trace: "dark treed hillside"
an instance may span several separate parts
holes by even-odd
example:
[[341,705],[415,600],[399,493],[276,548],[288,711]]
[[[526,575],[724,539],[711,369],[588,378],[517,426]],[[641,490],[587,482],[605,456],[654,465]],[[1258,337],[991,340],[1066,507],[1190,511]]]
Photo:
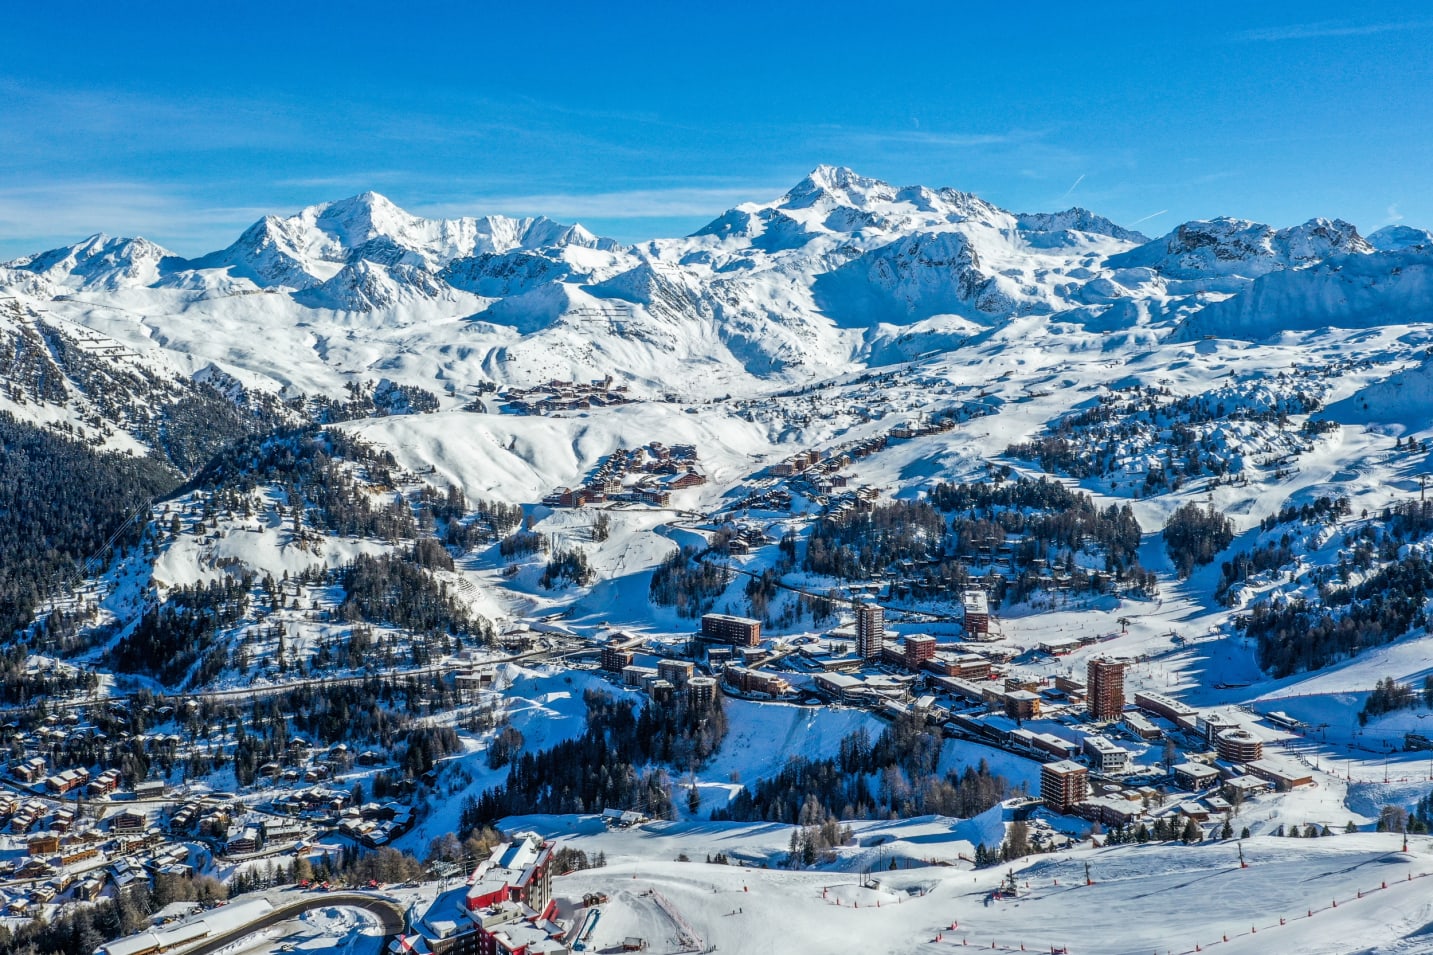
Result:
[[463,808],[461,832],[518,812],[599,812],[608,807],[635,808],[654,818],[674,818],[669,777],[661,769],[638,770],[651,762],[662,762],[684,771],[700,765],[714,754],[726,736],[727,724],[721,695],[704,705],[692,704],[684,694],[667,703],[650,702],[638,712],[631,699],[616,699],[605,693],[590,690],[583,696],[588,710],[585,735],[537,753],[525,753],[512,761],[506,781]]
[[836,757],[821,759],[794,756],[778,774],[741,789],[726,809],[713,811],[712,818],[811,825],[835,819],[895,818],[930,813],[962,817],[976,816],[1013,792],[1007,780],[991,772],[983,759],[978,766],[940,773],[941,731],[922,716],[913,714],[896,720],[873,743],[864,729],[843,739]]
[[[171,467],[153,459],[98,452],[84,444],[16,420],[10,415],[0,412],[0,503],[0,631],[7,635],[29,623],[37,605],[60,575],[73,573],[79,563],[96,552],[150,498],[172,491],[181,479]],[[134,543],[145,523],[135,522],[122,533],[119,543]]]

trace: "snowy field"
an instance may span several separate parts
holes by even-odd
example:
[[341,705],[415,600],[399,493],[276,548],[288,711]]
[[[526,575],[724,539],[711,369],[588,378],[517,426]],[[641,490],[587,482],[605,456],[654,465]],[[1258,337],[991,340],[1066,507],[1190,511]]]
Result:
[[[795,953],[941,952],[965,947],[1042,953],[1063,945],[1074,955],[1186,952],[1417,953],[1433,951],[1433,941],[1423,934],[1433,920],[1428,874],[1433,872],[1433,844],[1416,836],[1405,854],[1395,834],[1342,835],[1313,841],[1254,836],[1242,844],[1248,868],[1241,868],[1233,841],[1194,846],[1156,845],[1073,850],[974,872],[956,857],[969,844],[960,838],[961,824],[939,819],[854,824],[857,844],[829,868],[802,872],[760,867],[784,856],[788,827],[767,825],[653,824],[634,831],[609,832],[593,819],[523,817],[503,823],[511,831],[529,827],[589,853],[606,852],[608,867],[559,877],[553,885],[560,897],[573,898],[596,890],[610,895],[590,950],[603,951],[627,934],[643,935],[655,951],[677,951],[677,928],[652,901],[655,889],[706,942],[721,951],[758,952],[778,943],[780,951]],[[1020,891],[1014,899],[990,898],[1010,869]],[[709,865],[703,860],[721,851],[733,865]]]

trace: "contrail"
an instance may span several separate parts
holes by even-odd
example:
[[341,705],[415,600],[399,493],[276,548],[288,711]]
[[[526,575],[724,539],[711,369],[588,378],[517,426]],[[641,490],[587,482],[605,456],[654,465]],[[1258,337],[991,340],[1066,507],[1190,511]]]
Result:
[[1134,221],[1135,222],[1130,223],[1131,226],[1140,224],[1156,217],[1166,214],[1170,210],[1161,210],[1151,214]]
[[1073,192],[1085,178],[1085,174],[1081,174],[1069,188],[1061,198],[1062,201],[1073,193]]

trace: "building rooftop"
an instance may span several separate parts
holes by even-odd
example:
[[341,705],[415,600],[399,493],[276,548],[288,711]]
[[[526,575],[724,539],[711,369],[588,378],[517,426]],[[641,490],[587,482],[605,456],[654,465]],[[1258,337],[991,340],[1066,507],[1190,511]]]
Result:
[[745,625],[759,625],[760,621],[752,618],[748,618],[732,615],[717,613],[709,613],[703,615],[703,619],[709,619],[719,621],[733,622]]
[[1061,760],[1042,765],[1042,770],[1046,770],[1059,775],[1068,775],[1074,773],[1085,773],[1088,771],[1086,767],[1070,760]]
[[1085,739],[1085,745],[1089,748],[1102,753],[1127,752],[1124,747],[1119,746],[1107,738],[1099,736],[1087,736]]
[[860,678],[841,673],[824,673],[815,675],[815,679],[841,689],[848,689],[863,685],[864,681]]

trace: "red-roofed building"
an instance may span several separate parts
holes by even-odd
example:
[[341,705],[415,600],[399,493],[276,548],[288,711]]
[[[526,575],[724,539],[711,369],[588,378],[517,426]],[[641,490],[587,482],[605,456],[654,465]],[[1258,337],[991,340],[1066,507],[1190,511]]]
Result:
[[465,887],[440,895],[424,918],[414,926],[414,932],[391,942],[387,950],[394,955],[559,955],[570,951],[562,939],[563,929],[553,919],[556,907],[551,888],[552,845],[530,832],[494,849],[490,857],[473,870]]

